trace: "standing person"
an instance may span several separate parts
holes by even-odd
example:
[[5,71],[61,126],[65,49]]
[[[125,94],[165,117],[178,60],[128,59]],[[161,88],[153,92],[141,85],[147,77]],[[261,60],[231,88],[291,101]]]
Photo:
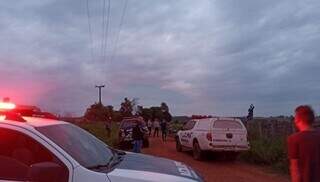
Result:
[[162,140],[165,141],[166,141],[167,133],[167,123],[164,119],[163,121],[162,119],[161,126]]
[[156,135],[158,137],[159,136],[159,132],[160,124],[158,119],[155,119],[154,124],[154,136],[153,134],[154,138]]
[[249,121],[253,119],[253,114],[254,108],[255,108],[253,104],[251,104],[249,110],[248,108],[248,112],[247,121]]
[[294,122],[296,127],[299,131],[296,133],[289,136],[287,141],[288,145],[288,156],[290,160],[290,170],[292,182],[320,182],[320,131],[313,128],[312,124],[314,123],[315,117],[314,112],[310,106],[303,105],[296,108],[295,113],[295,117]]
[[135,124],[135,125],[132,131],[133,145],[133,152],[137,153],[141,153],[141,149],[143,140],[143,131],[142,131],[140,122],[136,121]]
[[151,135],[152,131],[152,126],[153,124],[150,118],[147,123],[147,125],[149,132],[149,137]]
[[111,135],[111,121],[107,121],[105,127],[105,128],[107,132],[107,137],[110,137]]

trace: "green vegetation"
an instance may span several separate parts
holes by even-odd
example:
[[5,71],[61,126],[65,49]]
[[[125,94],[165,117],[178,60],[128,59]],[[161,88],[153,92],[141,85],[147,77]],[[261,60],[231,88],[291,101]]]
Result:
[[82,128],[89,132],[104,142],[108,145],[112,147],[117,147],[118,135],[119,127],[117,123],[112,122],[111,127],[111,132],[110,137],[108,137],[108,133],[106,129],[105,128],[105,122],[84,122],[82,123],[78,123],[77,125]]
[[251,135],[250,137],[249,135],[250,146],[251,146],[250,150],[240,155],[240,159],[251,163],[270,166],[277,171],[284,173],[288,173],[288,161],[287,156],[286,141],[286,137],[271,138],[256,136],[258,135]]
[[169,125],[169,130],[170,134],[175,134],[180,130],[181,130],[184,124],[183,122],[179,122],[178,120],[176,120],[172,121]]

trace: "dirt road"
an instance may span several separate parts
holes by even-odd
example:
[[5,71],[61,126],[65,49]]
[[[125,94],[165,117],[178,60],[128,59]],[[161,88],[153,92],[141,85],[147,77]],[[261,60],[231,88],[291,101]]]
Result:
[[241,162],[231,162],[221,161],[213,159],[209,159],[204,161],[195,161],[190,153],[184,152],[180,153],[175,151],[175,143],[173,138],[168,139],[167,143],[163,143],[159,138],[150,138],[150,148],[143,149],[143,153],[171,159],[183,162],[189,165],[202,174],[207,182],[289,182],[289,177],[287,176],[276,174],[262,167],[252,165]]

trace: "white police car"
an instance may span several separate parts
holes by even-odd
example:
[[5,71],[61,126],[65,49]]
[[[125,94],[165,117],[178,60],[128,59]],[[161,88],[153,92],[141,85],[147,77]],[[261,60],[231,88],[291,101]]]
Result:
[[149,181],[188,182],[203,181],[201,177],[193,170],[188,166],[179,162],[147,155],[125,152],[114,149],[108,146],[87,132],[72,124],[57,120],[33,117],[25,117],[11,111],[4,111],[3,109],[14,108],[13,104],[6,103],[0,105],[0,181],[26,181],[49,182],[145,182]]
[[230,118],[199,116],[195,116],[184,125],[182,130],[178,131],[176,138],[176,148],[180,153],[183,149],[188,150],[192,150],[194,159],[198,160],[202,159],[204,153],[209,151],[218,152],[225,154],[227,154],[228,159],[235,160],[239,152],[249,150],[249,143],[247,139],[247,132],[246,128],[240,120],[235,118]]

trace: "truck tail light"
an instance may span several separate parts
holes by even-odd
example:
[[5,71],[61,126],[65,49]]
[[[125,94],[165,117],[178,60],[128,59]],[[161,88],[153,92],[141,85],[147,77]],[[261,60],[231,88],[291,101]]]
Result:
[[208,141],[212,141],[212,133],[207,133],[206,137]]

